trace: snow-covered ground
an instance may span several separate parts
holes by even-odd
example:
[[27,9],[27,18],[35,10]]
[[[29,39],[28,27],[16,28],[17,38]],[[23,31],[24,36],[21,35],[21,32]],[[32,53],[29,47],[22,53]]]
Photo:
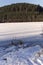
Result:
[[27,36],[40,34],[42,31],[43,26],[43,22],[26,22],[28,23],[24,22],[26,23],[1,23],[0,26],[0,39],[9,39],[7,38],[11,39],[14,38]]
[[0,26],[0,45],[8,44],[8,42],[9,42],[13,39],[21,38],[30,37],[30,36],[33,37],[33,35],[37,35],[41,33],[43,28],[43,22],[26,22],[24,23],[1,23]]
[[0,49],[4,52],[0,52],[2,53],[2,56],[0,58],[0,65],[43,65],[43,49],[38,45],[32,47],[22,48],[23,47],[16,49],[18,48],[14,46],[8,47],[10,48],[2,49],[4,48]]
[[[43,36],[41,35],[40,35],[42,31],[43,27],[43,22],[34,22],[36,23],[32,22],[28,22],[30,23],[1,23],[0,26],[0,65],[43,65]],[[20,44],[21,42],[21,46]]]
[[[11,43],[7,45],[3,46],[0,46],[0,65],[43,65],[43,37],[40,35],[36,36],[30,37],[25,38],[27,37],[23,38],[22,38],[18,40],[19,39],[15,40],[17,39],[13,40],[12,45]],[[23,44],[22,45],[18,44],[20,43],[20,40]],[[15,43],[19,43],[16,45],[15,47]]]

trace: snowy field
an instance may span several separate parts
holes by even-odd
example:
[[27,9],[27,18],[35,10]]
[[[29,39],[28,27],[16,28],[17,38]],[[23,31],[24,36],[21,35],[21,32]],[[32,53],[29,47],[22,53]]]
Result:
[[[26,22],[28,23],[1,23],[0,26],[0,39],[4,38],[2,39],[6,38],[4,39],[11,38],[15,37],[13,38],[18,37],[21,36],[19,37],[24,36],[28,36],[37,34],[41,34],[40,33],[42,30],[43,26],[43,22],[38,22],[40,23],[36,22],[28,22],[30,23]],[[9,36],[9,37],[8,38],[8,36]]]
[[[3,45],[5,43],[6,45],[6,40],[8,42],[13,39],[21,38],[30,37],[30,35],[33,39],[33,37],[31,36],[38,35],[42,32],[43,24],[43,22],[26,22],[28,23],[24,22],[26,23],[1,23],[0,26],[0,46],[2,42]],[[7,44],[8,44],[8,43],[7,42]]]
[[[43,36],[41,34],[43,31],[43,22],[28,22],[30,23],[26,22],[28,23],[1,23],[0,26],[0,65],[43,65]],[[21,43],[23,44],[18,44]]]

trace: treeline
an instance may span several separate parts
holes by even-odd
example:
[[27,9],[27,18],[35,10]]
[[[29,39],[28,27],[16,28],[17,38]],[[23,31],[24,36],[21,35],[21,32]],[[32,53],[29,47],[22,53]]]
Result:
[[33,22],[39,21],[43,21],[43,7],[42,7],[39,5],[30,4],[26,3],[16,3],[18,4],[7,5],[9,6],[0,7],[0,23],[9,22],[32,22],[35,21]]

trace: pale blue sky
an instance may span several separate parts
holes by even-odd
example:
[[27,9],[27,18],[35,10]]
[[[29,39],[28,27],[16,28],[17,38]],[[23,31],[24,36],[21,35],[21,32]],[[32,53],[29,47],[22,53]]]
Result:
[[39,4],[42,6],[43,6],[43,0],[0,0],[0,6],[8,5],[14,3],[19,3],[23,2],[24,4],[24,2],[28,3]]

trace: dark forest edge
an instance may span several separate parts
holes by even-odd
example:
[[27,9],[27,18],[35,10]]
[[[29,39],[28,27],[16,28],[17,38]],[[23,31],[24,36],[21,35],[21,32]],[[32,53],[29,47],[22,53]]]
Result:
[[0,7],[0,23],[11,22],[36,22],[39,21],[37,22],[43,21],[43,7],[39,6],[41,5],[37,5],[26,3],[17,3],[15,4],[8,5],[6,6]]

